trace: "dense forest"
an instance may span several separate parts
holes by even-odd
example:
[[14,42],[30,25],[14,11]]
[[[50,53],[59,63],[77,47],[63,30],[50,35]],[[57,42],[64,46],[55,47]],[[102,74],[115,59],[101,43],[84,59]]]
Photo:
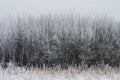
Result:
[[89,17],[82,17],[78,15],[72,15],[69,14],[65,15],[42,15],[38,17],[29,16],[19,17],[12,19],[7,20],[4,22],[0,22],[0,62],[3,63],[7,63],[11,61],[15,63],[17,65],[23,67],[25,66],[30,67],[38,67],[43,68],[44,64],[47,67],[55,67],[59,65],[62,68],[66,68],[69,66],[76,66],[87,65],[88,67],[92,66],[107,65],[114,67],[119,67],[120,65],[120,22],[116,21],[111,18],[106,16],[93,18]]

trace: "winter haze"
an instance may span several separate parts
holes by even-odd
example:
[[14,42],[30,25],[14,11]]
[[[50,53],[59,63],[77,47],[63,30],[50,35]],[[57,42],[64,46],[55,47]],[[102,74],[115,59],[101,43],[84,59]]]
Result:
[[69,12],[74,13],[78,13],[83,16],[94,16],[103,15],[107,14],[113,17],[118,20],[120,20],[120,14],[119,16],[120,12],[119,10],[120,6],[120,1],[118,0],[0,0],[0,16],[1,14],[0,18],[4,18],[10,16],[20,15],[27,14],[31,15],[38,16],[41,14],[55,13],[59,14],[57,13],[67,13]]

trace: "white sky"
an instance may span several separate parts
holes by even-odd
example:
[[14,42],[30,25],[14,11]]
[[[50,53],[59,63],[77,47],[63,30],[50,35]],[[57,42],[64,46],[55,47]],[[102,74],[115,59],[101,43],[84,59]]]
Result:
[[120,20],[120,0],[0,0],[0,19],[5,18],[11,15],[12,16],[17,15],[21,15],[26,14],[38,16],[41,14],[56,13],[66,13],[64,12],[80,13],[80,15],[87,16],[93,15],[92,16],[109,14],[111,16],[118,20]]

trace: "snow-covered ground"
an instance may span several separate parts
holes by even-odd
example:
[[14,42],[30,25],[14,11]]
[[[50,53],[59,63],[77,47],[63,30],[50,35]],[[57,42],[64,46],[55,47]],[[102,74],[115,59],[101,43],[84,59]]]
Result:
[[120,80],[120,70],[118,69],[106,68],[108,69],[97,69],[91,68],[84,70],[78,69],[62,70],[57,71],[53,70],[44,70],[46,69],[42,70],[38,69],[25,70],[24,68],[20,69],[22,68],[16,68],[14,71],[12,68],[8,68],[4,70],[1,67],[0,69],[0,80]]

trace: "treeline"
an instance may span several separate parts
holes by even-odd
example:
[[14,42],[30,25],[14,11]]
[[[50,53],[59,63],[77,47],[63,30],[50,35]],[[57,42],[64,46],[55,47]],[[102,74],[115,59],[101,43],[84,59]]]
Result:
[[103,64],[105,65],[108,64],[113,67],[119,67],[120,65],[120,23],[116,21],[109,17],[99,17],[95,18],[85,17],[81,17],[78,15],[40,15],[42,16],[36,18],[31,16],[23,17],[19,17],[16,19],[10,19],[4,23],[1,22],[0,27],[0,62],[5,63],[11,61],[18,65],[19,66],[23,66],[32,67],[30,66],[37,67],[41,67],[41,69],[44,65],[47,67],[54,67],[58,65],[60,65],[62,68],[70,66],[81,66],[79,65],[97,66]]

